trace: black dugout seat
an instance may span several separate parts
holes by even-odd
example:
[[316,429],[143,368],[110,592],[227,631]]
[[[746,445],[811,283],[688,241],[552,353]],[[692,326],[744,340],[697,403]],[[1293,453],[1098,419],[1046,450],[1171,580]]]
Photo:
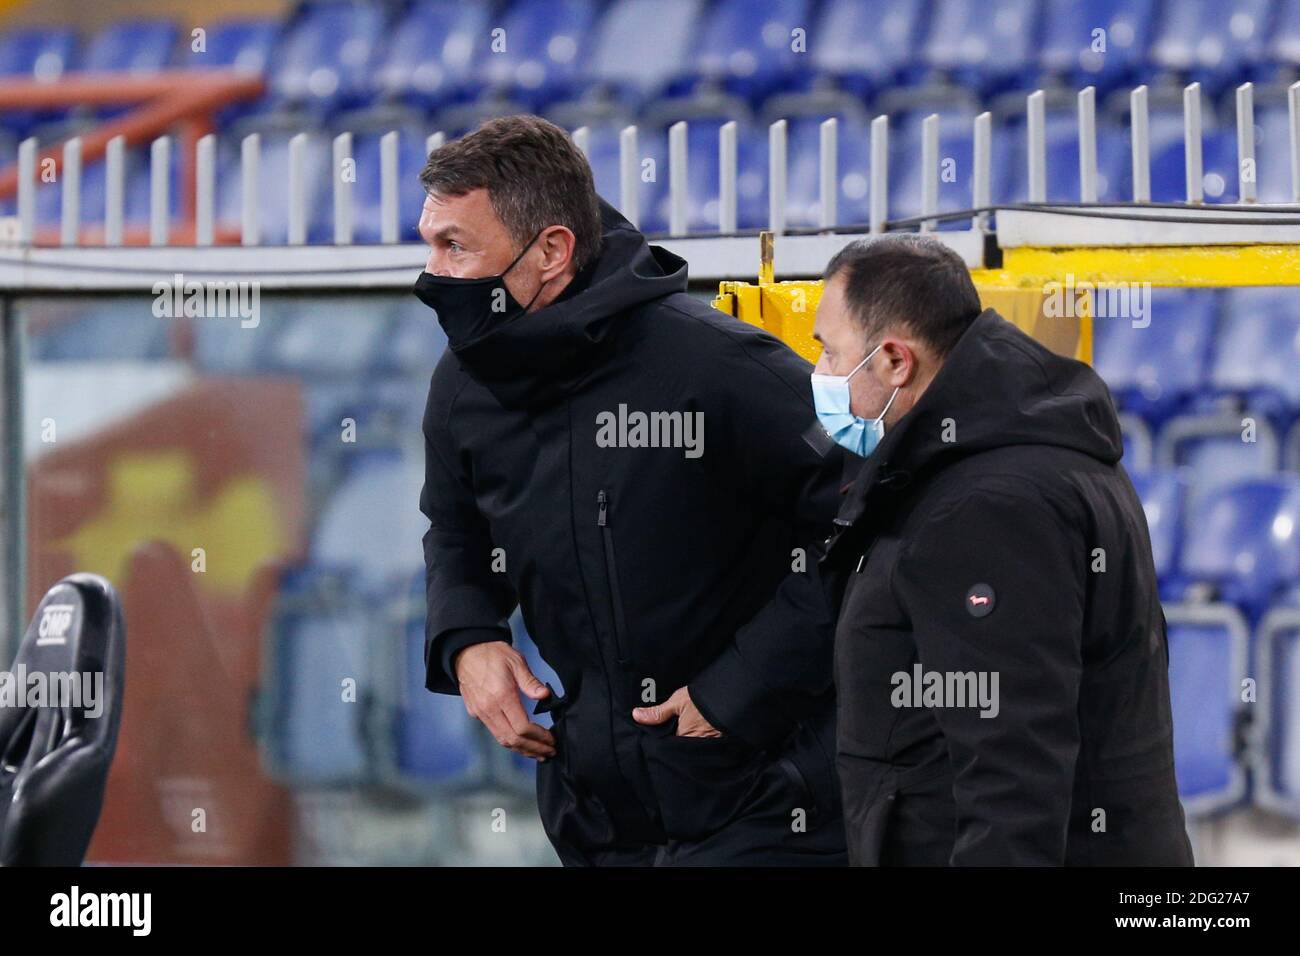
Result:
[[67,576],[45,594],[6,674],[0,672],[0,865],[81,865],[98,820],[120,724],[125,673],[125,631],[119,597],[107,580],[94,574],[80,573]]

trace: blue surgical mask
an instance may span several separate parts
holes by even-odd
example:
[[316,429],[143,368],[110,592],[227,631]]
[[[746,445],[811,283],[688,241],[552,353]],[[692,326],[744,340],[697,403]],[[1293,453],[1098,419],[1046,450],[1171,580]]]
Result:
[[876,419],[861,419],[852,413],[849,379],[869,361],[882,346],[878,345],[848,375],[838,376],[813,373],[811,377],[814,405],[819,422],[834,441],[851,452],[864,458],[872,453],[884,435],[883,419],[900,390],[895,389],[885,407]]

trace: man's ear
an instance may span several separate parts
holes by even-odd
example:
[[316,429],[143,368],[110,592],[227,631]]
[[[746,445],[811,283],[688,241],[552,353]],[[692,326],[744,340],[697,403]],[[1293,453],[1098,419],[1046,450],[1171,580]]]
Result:
[[576,248],[576,236],[570,229],[561,225],[546,227],[538,241],[543,254],[540,268],[540,277],[543,282],[548,281],[568,271],[577,271],[571,269]]
[[892,388],[900,388],[905,387],[914,380],[918,372],[918,355],[912,345],[901,338],[888,337],[882,341],[881,351],[886,363],[886,371],[883,377],[887,385]]

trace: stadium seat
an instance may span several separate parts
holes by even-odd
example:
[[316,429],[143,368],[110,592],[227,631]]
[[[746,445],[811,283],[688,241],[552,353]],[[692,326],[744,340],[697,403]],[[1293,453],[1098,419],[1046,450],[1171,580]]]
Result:
[[388,373],[415,373],[423,384],[432,373],[447,346],[446,336],[434,312],[413,296],[402,296],[397,303],[392,330],[385,337],[375,358],[374,369]]
[[883,86],[897,79],[912,62],[925,24],[926,6],[909,0],[827,0],[821,11],[816,32],[816,42],[809,44],[813,70],[822,77],[831,79],[862,96],[870,95]]
[[[791,227],[812,227],[820,225],[821,209],[820,184],[820,121],[826,117],[799,118],[789,125],[787,179],[787,224]],[[870,216],[869,193],[870,135],[867,125],[839,118],[837,133],[837,219],[839,224],[868,223]]]
[[1155,0],[1103,0],[1082,4],[1072,0],[1044,0],[1043,29],[1038,65],[1044,75],[1037,85],[1043,85],[1053,80],[1077,88],[1093,85],[1102,93],[1132,81],[1146,62],[1156,4]]
[[[720,174],[719,169],[719,129],[725,120],[702,118],[689,123],[687,137],[687,224],[690,232],[716,232],[719,227]],[[765,228],[769,221],[768,198],[767,131],[740,125],[737,135],[737,223],[739,230]],[[659,141],[663,161],[656,166],[659,183],[651,216],[643,215],[642,230],[652,231],[651,222],[666,230],[670,222],[669,172],[667,163],[668,132],[653,134]]]
[[268,82],[275,102],[304,106],[319,113],[363,101],[370,88],[370,68],[377,49],[385,36],[386,14],[381,6],[326,0],[301,5],[274,50]]
[[[252,125],[235,128],[218,142],[220,155],[217,174],[216,218],[220,227],[238,232],[241,228],[243,183],[241,161],[241,142],[245,133],[258,132],[260,137],[258,213],[262,245],[283,245],[288,241],[289,219],[289,196],[288,191],[291,131],[283,121],[263,127]],[[308,243],[331,242],[333,235],[332,177],[330,173],[332,163],[330,142],[320,132],[307,131],[304,167]]]
[[[689,73],[695,60],[700,20],[704,7],[702,0],[624,0],[607,7],[596,27],[587,81],[601,85],[614,95],[625,95],[640,103],[662,92],[670,82]],[[653,56],[628,55],[631,50],[655,51]]]
[[87,48],[81,69],[92,72],[153,73],[172,64],[179,32],[176,24],[169,21],[155,20],[129,21],[111,23],[93,37]]
[[379,752],[391,748],[391,761],[386,761],[380,774],[387,782],[418,792],[441,789],[467,788],[480,783],[486,772],[485,753],[487,746],[496,746],[478,722],[471,718],[460,696],[432,693],[425,688],[426,673],[424,654],[426,614],[422,595],[424,575],[422,570],[418,575],[421,601],[411,606],[404,625],[398,634],[401,645],[398,673],[389,678],[398,695],[393,704],[388,745]]
[[1258,627],[1259,691],[1260,715],[1257,720],[1254,748],[1254,764],[1257,801],[1266,808],[1300,819],[1300,606],[1275,608]]
[[1237,80],[1248,67],[1263,60],[1272,23],[1272,0],[1185,0],[1175,4],[1165,4],[1150,49],[1152,65],[1173,75],[1178,82],[1199,81],[1213,93]]
[[76,68],[77,38],[74,29],[59,27],[27,27],[0,32],[0,74],[8,77],[47,81],[58,79],[65,71]]
[[1269,415],[1285,427],[1300,410],[1300,311],[1293,288],[1240,288],[1226,292],[1223,314],[1209,367],[1209,386],[1218,394],[1236,396],[1244,407]]
[[577,82],[587,56],[587,47],[597,12],[596,0],[517,0],[509,8],[501,25],[503,48],[494,47],[483,56],[481,75],[484,81],[503,93],[520,99],[534,110],[549,102],[577,92]]
[[[638,162],[637,166],[639,227],[647,233],[666,231],[668,223],[664,217],[660,199],[667,191],[668,173],[665,135],[638,129]],[[611,125],[589,127],[587,157],[592,170],[597,193],[617,208],[621,204],[619,127]]]
[[[727,89],[755,102],[773,91],[792,85],[806,59],[806,52],[816,47],[816,41],[809,37],[812,7],[810,0],[772,0],[758,8],[748,0],[720,0],[707,14],[701,32],[694,72],[686,79],[714,81],[723,84]],[[795,29],[803,30],[803,52],[795,48]]]
[[421,0],[414,4],[395,28],[372,73],[372,84],[379,95],[427,106],[435,106],[470,94],[473,71],[486,55],[486,48],[491,39],[489,26],[490,10],[487,4],[464,3],[459,0]]
[[1014,85],[1023,87],[1027,78],[1034,72],[1041,11],[1040,0],[947,0],[932,9],[928,33],[919,48],[920,63],[929,70],[944,75],[964,87],[981,88],[987,96]]
[[1238,612],[1228,605],[1165,605],[1168,630],[1170,694],[1173,718],[1175,768],[1180,797],[1189,816],[1199,817],[1233,806],[1245,798],[1247,781],[1245,767],[1241,761],[1242,681],[1248,676],[1247,647],[1249,630]]
[[[269,773],[275,778],[299,786],[357,785],[368,781],[372,774],[367,736],[373,691],[368,651],[375,625],[374,617],[364,606],[346,604],[340,596],[330,604],[278,610],[272,617],[262,713],[258,734]],[[295,584],[286,581],[280,603],[292,605]],[[343,573],[332,580],[343,581]]]
[[1162,584],[1170,580],[1176,572],[1176,565],[1185,515],[1183,508],[1184,486],[1175,472],[1154,472],[1147,474],[1131,474],[1130,478],[1142,503],[1149,530],[1156,573]]
[[150,317],[148,302],[136,298],[126,299],[101,298],[97,300],[88,299],[79,301],[72,316],[68,319],[29,330],[29,358],[34,361],[140,360],[161,360],[169,355],[168,322]]
[[1266,417],[1252,413],[1223,411],[1174,417],[1163,429],[1158,438],[1156,460],[1159,468],[1180,469],[1189,487],[1188,513],[1199,514],[1210,494],[1240,480],[1272,476],[1278,471],[1280,460],[1280,442],[1275,429]]
[[192,35],[186,37],[178,61],[179,66],[190,68],[225,68],[260,74],[266,69],[281,29],[280,21],[270,19],[237,19],[217,23],[207,29],[202,50],[196,50]]
[[356,181],[352,186],[354,243],[377,243],[382,241],[381,138],[391,129],[398,133],[398,234],[400,242],[421,242],[418,227],[420,211],[426,195],[418,176],[427,161],[426,140],[432,129],[429,124],[398,126],[354,133],[352,155],[355,162]]
[[29,706],[21,686],[16,706],[0,707],[0,866],[80,866],[98,823],[121,720],[125,679],[125,626],[120,599],[109,581],[95,574],[80,573],[63,578],[44,595],[8,669],[12,672],[103,676],[93,691],[95,698],[80,700],[85,706]]
[[1122,460],[1125,468],[1132,474],[1145,474],[1151,470],[1154,460],[1154,446],[1149,426],[1142,418],[1131,413],[1121,413],[1117,416],[1120,424],[1124,449]]
[[1300,477],[1292,475],[1242,481],[1210,492],[1202,506],[1187,511],[1196,518],[1188,522],[1179,559],[1180,572],[1189,583],[1204,582],[1215,586],[1222,600],[1241,605],[1252,619],[1257,619],[1274,598],[1300,579]]
[[1094,324],[1094,365],[1123,409],[1134,411],[1153,422],[1160,423],[1202,392],[1218,313],[1217,293],[1209,290],[1150,289],[1146,317],[1097,319]]
[[326,567],[350,567],[350,589],[358,593],[380,594],[395,581],[405,581],[420,561],[420,548],[394,549],[393,541],[418,541],[428,524],[418,509],[424,479],[423,458],[405,454],[399,449],[386,451],[357,448],[345,479],[324,507],[313,534],[309,552],[311,562]]

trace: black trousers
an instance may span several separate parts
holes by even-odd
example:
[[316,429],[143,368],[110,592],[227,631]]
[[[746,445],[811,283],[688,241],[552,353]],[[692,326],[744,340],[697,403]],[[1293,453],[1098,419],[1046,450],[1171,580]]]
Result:
[[838,804],[813,817],[801,819],[798,809],[808,801],[774,761],[759,774],[740,811],[729,823],[703,838],[690,841],[670,839],[661,844],[649,843],[588,850],[552,838],[552,842],[564,866],[848,866],[843,820]]

